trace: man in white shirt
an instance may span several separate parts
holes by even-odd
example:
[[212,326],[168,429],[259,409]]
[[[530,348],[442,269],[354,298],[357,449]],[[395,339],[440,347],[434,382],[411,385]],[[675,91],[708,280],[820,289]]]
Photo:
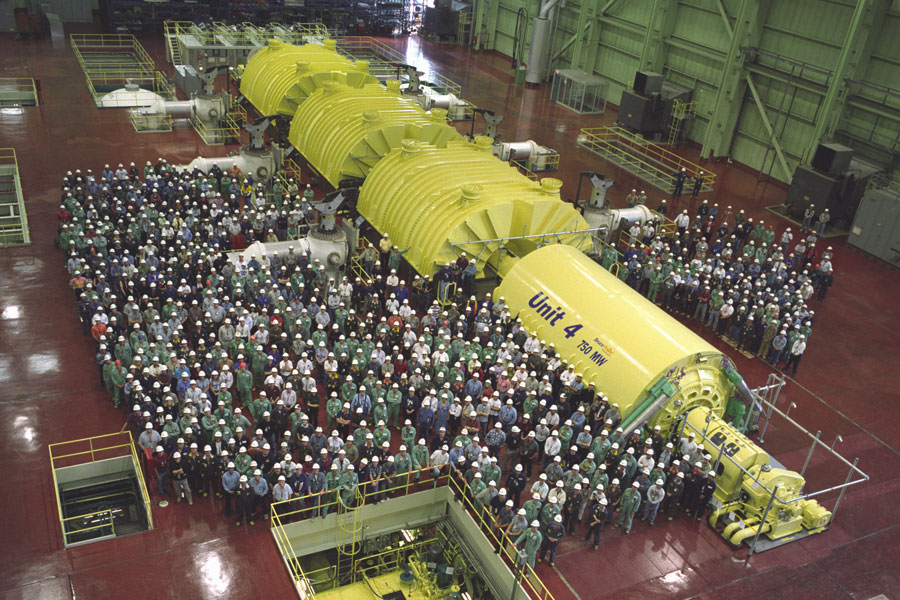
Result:
[[785,365],[784,370],[787,371],[790,367],[792,370],[792,376],[796,375],[797,370],[799,363],[806,348],[805,336],[800,335],[794,343],[791,349],[790,355]]

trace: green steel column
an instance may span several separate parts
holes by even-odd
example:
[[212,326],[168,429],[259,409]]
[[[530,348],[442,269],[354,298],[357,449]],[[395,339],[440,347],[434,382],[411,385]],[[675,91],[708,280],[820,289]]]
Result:
[[602,26],[600,19],[610,11],[618,0],[607,0],[603,7],[593,16],[593,25],[590,30],[587,43],[585,47],[586,50],[583,70],[589,73],[593,73],[599,48],[599,44]]
[[653,0],[643,45],[639,67],[640,71],[647,70],[662,73],[666,59],[666,40],[671,34],[675,22],[677,10],[677,0]]
[[[473,0],[472,5],[473,16],[472,33],[473,46],[477,49],[482,45],[482,31],[485,21],[485,10],[489,0]],[[497,32],[493,32],[494,36]]]
[[849,90],[846,80],[855,78],[860,67],[865,67],[883,22],[890,2],[886,0],[858,0],[845,35],[841,50],[824,98],[820,107],[817,122],[806,151],[807,159],[811,158],[818,144],[832,135],[840,118]]
[[496,50],[497,27],[500,4],[500,0],[489,0],[490,4],[487,16],[485,27],[489,35],[490,47],[491,50]]
[[[572,56],[570,63],[570,68],[575,69],[580,68],[580,60],[585,44],[585,36],[594,25],[595,18],[598,5],[600,0],[580,0],[581,3],[577,25],[581,29],[577,29],[571,40],[574,45]],[[564,45],[560,52],[566,49]]]
[[763,124],[769,137],[769,139],[775,151],[778,164],[781,169],[786,181],[791,182],[793,174],[788,164],[779,140],[772,126],[767,114],[765,106],[762,102],[759,95],[750,73],[745,73],[744,77],[750,92],[758,110]]
[[758,46],[772,0],[741,0],[737,12],[733,29],[730,26],[724,8],[720,6],[723,15],[724,25],[729,34],[730,43],[722,69],[715,101],[709,123],[703,139],[701,154],[703,158],[727,155],[730,151],[740,113],[747,84],[744,75],[743,63],[744,59],[742,48]]

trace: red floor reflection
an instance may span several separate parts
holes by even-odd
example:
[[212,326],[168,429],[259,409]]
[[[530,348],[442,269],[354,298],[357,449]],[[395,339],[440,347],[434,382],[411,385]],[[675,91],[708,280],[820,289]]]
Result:
[[[0,424],[0,467],[8,486],[0,501],[7,542],[2,552],[0,594],[5,598],[199,598],[294,597],[291,585],[265,524],[239,530],[224,521],[211,499],[155,510],[156,531],[63,551],[52,491],[47,450],[48,443],[120,430],[123,420],[100,391],[91,342],[82,336],[53,239],[60,178],[68,168],[94,168],[118,160],[186,162],[196,156],[224,154],[228,149],[204,146],[192,130],[136,135],[122,110],[96,110],[70,48],[51,49],[49,40],[16,43],[9,35],[0,40],[0,65],[6,76],[31,76],[40,79],[42,107],[0,112],[0,146],[17,148],[34,245],[0,252],[0,277],[6,284],[0,300]],[[900,280],[895,271],[848,248],[842,239],[827,239],[835,250],[836,281],[826,303],[814,303],[818,322],[796,381],[788,385],[783,401],[797,404],[791,415],[828,440],[842,434],[841,448],[874,478],[848,493],[830,532],[745,560],[746,550],[733,551],[707,526],[677,520],[651,528],[639,523],[630,536],[609,529],[596,553],[573,537],[565,541],[555,570],[543,564],[537,568],[558,599],[574,597],[568,585],[582,598],[864,598],[900,590],[896,567],[900,562],[900,468],[897,375]],[[597,170],[617,179],[608,196],[620,207],[629,189],[643,184],[573,144],[579,128],[614,122],[615,109],[600,117],[580,117],[550,103],[548,87],[534,89],[513,85],[509,63],[497,55],[473,53],[453,46],[391,40],[417,63],[429,65],[462,84],[465,98],[506,116],[499,130],[509,140],[533,139],[562,152],[563,197],[573,198],[581,170]],[[708,199],[784,227],[785,223],[763,207],[781,202],[785,192],[782,186],[757,182],[756,174],[735,164],[703,163],[719,175],[719,185]],[[770,430],[765,447],[788,465],[801,465],[808,446],[782,426]],[[815,457],[807,475],[816,488],[843,480],[846,471],[821,456]],[[735,356],[739,368],[752,386],[763,384],[768,371],[762,363]],[[143,41],[161,65],[164,61],[162,39],[154,36]],[[684,154],[697,158],[698,148],[687,148]],[[734,355],[719,339],[709,340]]]

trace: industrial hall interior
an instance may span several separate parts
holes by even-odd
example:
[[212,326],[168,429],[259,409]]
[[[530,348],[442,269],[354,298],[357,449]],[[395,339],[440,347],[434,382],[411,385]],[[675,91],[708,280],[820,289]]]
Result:
[[0,471],[4,476],[0,594],[3,599],[599,600],[714,599],[900,600],[900,43],[899,0],[9,0],[0,3],[0,379]]

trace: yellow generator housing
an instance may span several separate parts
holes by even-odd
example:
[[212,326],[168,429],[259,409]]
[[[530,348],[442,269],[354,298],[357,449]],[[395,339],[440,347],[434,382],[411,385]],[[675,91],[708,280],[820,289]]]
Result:
[[604,392],[611,403],[617,403],[624,420],[647,405],[652,388],[664,379],[674,387],[674,392],[651,420],[651,425],[659,424],[664,432],[668,432],[678,415],[693,406],[707,407],[717,417],[722,416],[731,386],[721,369],[724,355],[577,249],[563,245],[549,245],[528,254],[509,269],[495,294],[504,297],[512,312],[521,318],[524,326],[550,345],[589,382],[594,382],[598,392]]
[[[540,237],[509,240],[521,236],[585,229],[589,226],[572,205],[560,200],[561,181],[547,177],[540,183],[523,176],[517,169],[491,155],[491,138],[476,138],[475,142],[449,141],[444,148],[410,139],[404,140],[399,149],[389,153],[370,171],[361,189],[357,206],[360,213],[379,231],[388,233],[400,248],[410,248],[405,257],[420,274],[432,274],[445,263],[455,261],[462,252],[477,260],[478,277],[483,276],[486,264],[496,267],[501,247],[516,255],[524,255],[535,249],[542,241]],[[589,249],[590,236],[582,235],[559,235],[560,241]]]
[[269,39],[268,45],[256,51],[249,59],[241,77],[240,91],[257,109],[264,116],[279,114],[293,116],[297,108],[306,98],[327,81],[336,81],[351,88],[358,88],[368,84],[378,84],[377,78],[370,74],[368,61],[353,61],[337,53],[335,49],[335,40],[324,40],[324,45],[309,44],[298,46],[284,43],[277,39]]
[[331,185],[336,187],[345,179],[366,177],[370,169],[387,154],[400,146],[402,139],[417,139],[443,148],[450,140],[462,140],[462,135],[446,123],[446,111],[438,110],[428,113],[412,100],[402,97],[399,92],[399,81],[391,80],[387,87],[377,84],[368,84],[358,89],[336,81],[326,81],[320,89],[313,92],[297,110],[291,123],[289,141]]

